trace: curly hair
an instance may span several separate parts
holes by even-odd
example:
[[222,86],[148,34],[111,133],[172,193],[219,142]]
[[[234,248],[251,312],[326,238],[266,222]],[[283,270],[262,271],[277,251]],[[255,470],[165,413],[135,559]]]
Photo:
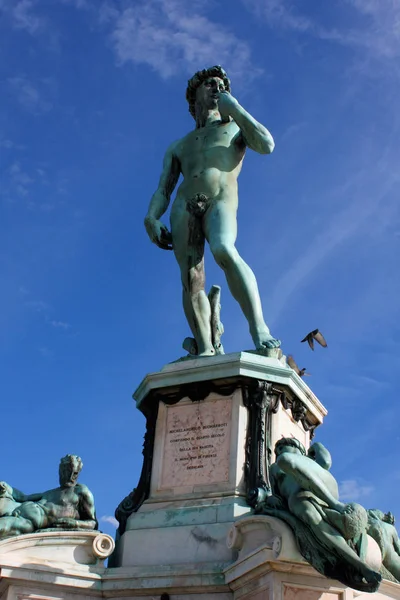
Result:
[[226,91],[230,92],[231,90],[230,81],[224,69],[221,66],[217,65],[212,67],[198,71],[194,75],[188,82],[186,93],[186,98],[188,102],[190,114],[195,118],[195,110],[196,94],[197,90],[204,81],[210,77],[219,77],[224,83]]
[[305,456],[306,452],[305,448],[301,442],[295,438],[287,438],[283,437],[277,441],[275,445],[275,453],[280,446],[290,446],[295,448],[299,450],[302,455]]

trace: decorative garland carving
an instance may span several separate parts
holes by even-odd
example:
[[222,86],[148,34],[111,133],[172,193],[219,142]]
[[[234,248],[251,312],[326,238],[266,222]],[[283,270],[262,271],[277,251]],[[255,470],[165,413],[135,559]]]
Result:
[[142,453],[144,458],[140,478],[137,487],[132,490],[121,502],[118,506],[115,512],[115,516],[119,523],[118,533],[122,535],[125,531],[127,520],[132,513],[137,511],[143,503],[149,496],[151,477],[156,423],[158,414],[159,400],[157,396],[153,396],[145,406],[141,407],[141,410],[146,417],[146,429],[144,437],[143,448]]
[[310,433],[310,440],[314,438],[315,429],[319,424],[311,421],[307,415],[307,409],[300,399],[296,397],[292,397],[288,396],[284,390],[279,390],[281,394],[280,398],[282,403],[282,406],[286,409],[290,409],[293,417],[296,422],[301,422],[305,431]]
[[271,415],[277,412],[279,405],[280,391],[274,390],[272,383],[262,380],[251,380],[247,385],[243,385],[243,402],[248,411],[248,422],[245,453],[245,477],[247,492],[247,501],[250,506],[255,507],[262,501],[270,491],[269,473],[268,446],[271,430]]

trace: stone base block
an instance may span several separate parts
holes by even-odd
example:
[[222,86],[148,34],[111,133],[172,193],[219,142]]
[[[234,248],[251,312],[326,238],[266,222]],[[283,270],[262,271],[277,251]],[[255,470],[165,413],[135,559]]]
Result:
[[75,600],[86,600],[101,593],[102,577],[105,572],[104,561],[114,550],[114,540],[109,536],[96,531],[83,532],[79,531],[53,531],[22,535],[0,541],[0,598],[7,600],[39,599],[43,600],[61,598]]
[[371,594],[353,590],[334,580],[328,579],[319,573],[305,561],[299,553],[294,537],[289,527],[281,521],[272,517],[251,515],[237,520],[229,532],[227,544],[238,551],[237,560],[225,569],[225,581],[233,592],[233,600],[366,600],[377,600],[400,599],[400,585],[386,581],[382,582],[378,592]]
[[269,487],[268,470],[275,442],[283,436],[295,436],[308,448],[313,430],[321,423],[327,411],[297,374],[280,360],[249,353],[239,353],[215,357],[196,359],[168,365],[160,372],[147,375],[134,394],[138,407],[147,417],[143,469],[139,483],[133,492],[122,501],[116,512],[120,525],[116,551],[111,566],[147,565],[162,564],[166,555],[170,564],[233,560],[234,552],[226,547],[225,538],[230,526],[238,517],[247,514]]

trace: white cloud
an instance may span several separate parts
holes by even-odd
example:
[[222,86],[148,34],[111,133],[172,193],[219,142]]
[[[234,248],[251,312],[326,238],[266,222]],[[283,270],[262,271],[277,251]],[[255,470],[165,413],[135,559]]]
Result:
[[53,356],[53,351],[47,347],[45,346],[43,346],[38,348],[39,353],[45,358],[52,358]]
[[31,300],[26,302],[25,301],[25,305],[33,310],[37,312],[42,312],[47,311],[51,308],[48,304],[43,301],[39,300]]
[[339,492],[340,500],[351,502],[349,501],[355,502],[362,501],[374,491],[374,487],[372,485],[364,484],[359,483],[357,480],[344,480],[339,483]]
[[36,0],[1,0],[0,4],[0,8],[10,21],[13,28],[25,31],[33,36],[46,28],[47,22],[45,18],[34,13],[35,8],[37,3]]
[[64,4],[73,6],[78,9],[90,9],[92,5],[91,4],[88,0],[61,0]]
[[67,330],[71,328],[71,325],[68,323],[61,321],[52,320],[50,323],[53,327],[62,329]]
[[29,112],[38,115],[47,112],[53,108],[53,104],[48,100],[49,86],[49,82],[43,80],[34,84],[25,76],[17,76],[8,79],[8,83],[12,92],[14,93],[20,106]]
[[346,0],[349,8],[355,10],[355,15],[358,19],[357,26],[329,28],[311,18],[300,13],[296,5],[288,0],[243,0],[244,4],[259,18],[263,18],[270,26],[313,35],[320,39],[358,48],[366,51],[371,58],[394,58],[400,56],[400,2],[396,0]]
[[12,11],[13,22],[16,28],[26,30],[29,34],[34,34],[43,29],[46,23],[45,19],[34,14],[32,11],[36,3],[31,0],[21,0],[16,3]]
[[110,516],[104,515],[106,516],[102,516],[100,519],[101,522],[105,522],[109,523],[115,527],[116,528],[118,528],[119,524],[116,518],[112,516]]
[[31,187],[35,180],[23,169],[18,161],[15,161],[6,171],[7,179],[8,179],[6,183],[5,179],[1,190],[2,196],[8,199],[12,199],[16,196],[24,197],[28,196]]
[[306,17],[300,15],[289,6],[286,0],[244,0],[244,4],[251,10],[256,13],[258,17],[262,17],[265,19],[272,25],[287,29],[303,32],[314,29],[314,25],[312,21]]
[[16,143],[11,140],[2,138],[4,139],[0,139],[0,148],[3,148],[9,150],[21,150],[25,149],[25,146]]
[[[341,244],[367,230],[374,220],[374,224],[380,213],[383,202],[389,205],[397,205],[397,195],[389,194],[399,183],[400,177],[396,171],[397,167],[393,168],[386,162],[386,151],[382,151],[381,159],[376,161],[376,171],[368,172],[363,168],[357,173],[349,177],[347,182],[333,190],[325,199],[325,204],[329,207],[334,207],[334,213],[326,216],[324,221],[328,224],[316,229],[315,234],[311,240],[305,240],[304,248],[288,267],[282,273],[275,284],[271,297],[270,305],[274,308],[270,319],[273,323],[283,313],[287,303],[299,288],[308,282],[325,261],[336,251]],[[386,222],[382,224],[383,231],[391,222],[393,217],[389,214]],[[343,200],[342,209],[338,208]]]
[[200,12],[195,11],[192,6],[179,0],[149,0],[148,2],[129,7],[118,11],[115,5],[110,3],[104,4],[99,16],[101,21],[112,25],[111,39],[120,65],[129,62],[149,65],[165,79],[181,71],[191,73],[201,68],[215,64],[224,64],[232,76],[239,78],[245,74],[249,77],[258,72],[250,60],[250,48],[247,43],[237,38],[228,28],[214,22]]

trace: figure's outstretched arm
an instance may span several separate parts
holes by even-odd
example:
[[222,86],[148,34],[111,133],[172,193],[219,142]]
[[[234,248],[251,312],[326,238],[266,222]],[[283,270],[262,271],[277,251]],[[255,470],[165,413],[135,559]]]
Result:
[[169,204],[171,195],[177,184],[180,173],[180,164],[175,152],[176,143],[173,143],[168,149],[165,155],[163,163],[163,168],[156,192],[153,194],[145,220],[145,226],[148,234],[152,242],[164,249],[169,249],[170,239],[170,235],[166,227],[159,220],[162,215],[166,212]]
[[236,142],[240,141],[253,150],[261,154],[269,154],[274,150],[275,144],[272,136],[268,129],[253,118],[251,114],[247,112],[229,92],[220,92],[218,101],[219,111],[222,117],[229,115],[236,123],[241,130]]
[[43,493],[26,494],[14,487],[13,490],[13,496],[14,500],[18,502],[33,501],[37,501],[41,499],[43,495]]

